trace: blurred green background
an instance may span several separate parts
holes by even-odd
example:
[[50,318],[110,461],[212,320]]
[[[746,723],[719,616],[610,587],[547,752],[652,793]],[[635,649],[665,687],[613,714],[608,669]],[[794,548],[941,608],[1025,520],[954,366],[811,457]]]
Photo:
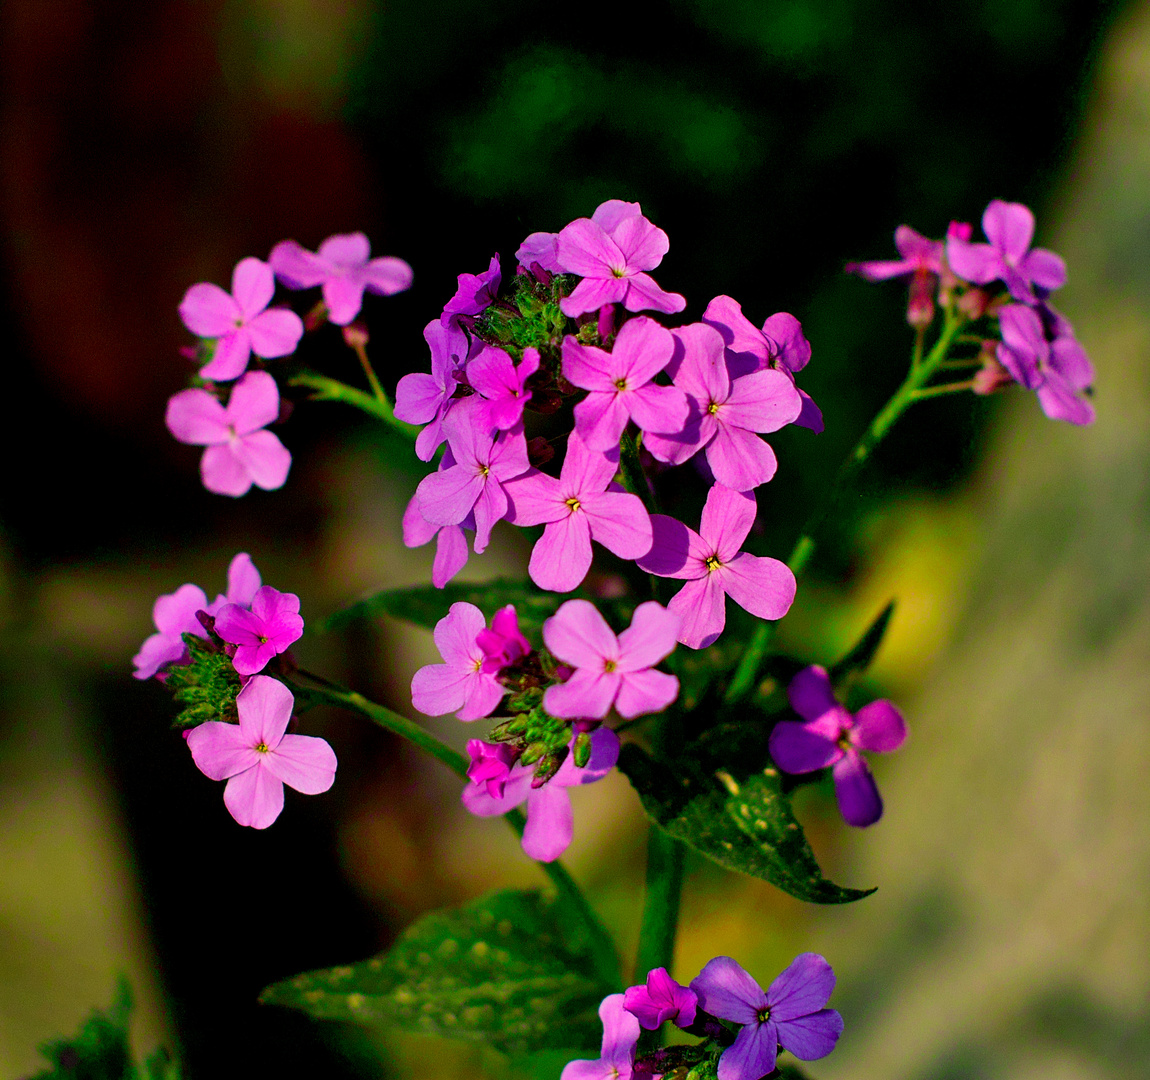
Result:
[[[501,827],[465,816],[455,781],[351,716],[311,714],[342,760],[331,794],[294,800],[267,834],[238,828],[170,731],[165,693],[128,677],[155,596],[189,580],[219,591],[229,557],[242,549],[314,619],[372,589],[428,579],[429,553],[401,547],[398,518],[417,478],[395,445],[333,405],[297,409],[285,432],[295,463],[286,489],[233,502],[202,492],[195,450],[174,444],[162,426],[164,401],[187,377],[176,303],[194,280],[226,281],[234,262],[290,235],[307,245],[357,227],[416,269],[411,293],[367,302],[374,357],[387,383],[427,363],[420,330],[453,292],[456,273],[478,271],[536,229],[556,230],[608,197],[635,199],[672,238],[658,281],[688,296],[691,319],[719,292],[736,296],[756,324],[778,309],[798,315],[815,349],[803,383],[824,409],[826,433],[780,432],[778,477],[760,492],[761,550],[783,557],[841,456],[900,378],[909,347],[899,286],[873,287],[841,274],[847,259],[889,257],[897,223],[940,236],[951,217],[976,221],[990,197],[1028,201],[1040,214],[1040,242],[1066,255],[1072,276],[1062,301],[1098,367],[1097,426],[1077,431],[1045,421],[1030,396],[923,403],[897,428],[802,588],[782,644],[830,660],[893,595],[900,606],[874,678],[909,714],[913,739],[877,768],[888,815],[864,835],[842,827],[825,791],[804,790],[798,809],[831,876],[881,891],[845,910],[805,907],[764,884],[691,864],[676,974],[686,982],[711,955],[730,953],[767,980],[799,950],[824,951],[836,969],[846,1033],[836,1053],[810,1070],[826,1080],[1132,1077],[1150,1075],[1150,738],[1147,733],[1150,522],[1150,6],[1063,0],[964,0],[944,6],[870,0],[682,0],[644,8],[642,24],[620,6],[349,0],[9,0],[0,7],[2,270],[10,352],[0,555],[0,1076],[32,1072],[37,1041],[70,1031],[125,970],[138,990],[137,1044],[177,1043],[194,1077],[455,1077],[501,1066],[470,1048],[387,1037],[381,1065],[368,1038],[255,1006],[261,986],[301,969],[365,957],[421,912],[501,884],[542,882]],[[637,800],[619,776],[581,794],[571,866],[631,949],[637,930],[644,841]],[[304,663],[403,710],[410,673],[433,657],[429,635],[384,623],[301,643]],[[507,527],[467,576],[523,571],[524,540]],[[325,330],[311,359],[352,380],[355,361]],[[468,733],[450,718],[436,728],[459,743]]]

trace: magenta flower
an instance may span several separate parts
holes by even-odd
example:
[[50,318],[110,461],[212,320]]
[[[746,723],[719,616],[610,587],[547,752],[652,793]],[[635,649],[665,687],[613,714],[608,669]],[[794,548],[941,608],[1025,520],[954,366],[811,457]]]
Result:
[[697,1009],[697,995],[693,990],[683,986],[672,979],[665,968],[660,967],[649,971],[645,984],[628,988],[624,994],[624,1008],[635,1016],[643,1028],[656,1031],[665,1021],[670,1020],[683,1029],[689,1027],[694,1023]]
[[211,392],[201,388],[188,389],[175,394],[168,402],[165,419],[168,429],[177,440],[185,444],[205,446],[200,465],[201,478],[206,489],[214,493],[236,497],[244,495],[254,484],[265,490],[275,490],[285,483],[291,465],[291,455],[275,434],[263,429],[278,418],[280,406],[279,392],[274,378],[265,371],[250,371],[233,385],[226,408]]
[[573,384],[591,392],[574,409],[576,430],[590,450],[606,450],[617,445],[629,418],[643,431],[671,434],[681,431],[690,413],[686,396],[679,388],[655,385],[650,380],[670,362],[674,349],[671,333],[647,316],[629,320],[619,332],[610,353],[594,347],[582,345],[570,334],[563,341],[563,375]]
[[493,674],[484,670],[487,655],[478,643],[479,634],[486,626],[484,616],[477,606],[464,602],[457,602],[451,606],[448,614],[436,624],[432,637],[445,663],[424,666],[415,673],[411,683],[412,701],[416,709],[428,715],[437,716],[453,712],[463,721],[472,721],[490,714],[502,698],[504,690]]
[[679,465],[705,446],[707,461],[717,482],[736,491],[748,491],[772,479],[778,464],[772,448],[755,434],[775,431],[799,418],[803,404],[789,372],[768,368],[732,380],[728,375],[723,338],[716,329],[700,322],[672,330],[677,346],[667,370],[677,386],[687,394],[693,415],[683,433],[676,437],[649,435],[643,443],[657,459]]
[[[468,560],[468,544],[464,529],[475,530],[474,514],[468,514],[460,524],[443,526],[428,522],[420,511],[420,499],[418,493],[409,501],[402,520],[404,546],[411,548],[422,546],[436,538],[436,553],[433,560],[432,581],[434,586],[441,589],[461,570]],[[440,459],[439,472],[452,467],[455,463],[448,447]]]
[[606,304],[621,303],[629,311],[655,310],[666,313],[682,312],[686,305],[684,296],[663,291],[646,272],[658,266],[669,248],[668,236],[639,213],[630,214],[626,209],[630,204],[614,202],[610,212],[600,217],[600,221],[584,218],[572,222],[559,233],[556,248],[557,263],[566,272],[576,274],[583,278],[570,295],[559,302],[562,312],[571,317],[596,310]]
[[481,785],[492,799],[499,799],[503,797],[506,783],[516,759],[516,753],[511,747],[504,743],[494,744],[476,739],[468,741],[466,748],[471,761],[467,771],[468,777],[477,785]]
[[836,984],[832,968],[820,954],[801,953],[771,984],[765,993],[754,979],[733,959],[723,956],[712,959],[689,986],[698,996],[699,1007],[713,1016],[742,1025],[734,1043],[721,1055],[717,1069],[718,1080],[759,1080],[774,1070],[779,1046],[802,1060],[816,1060],[831,1053],[842,1031],[844,1022],[836,1010],[824,1008]]
[[[711,300],[703,316],[703,322],[716,328],[722,336],[727,350],[727,370],[732,379],[757,371],[773,368],[789,373],[792,377],[809,363],[812,348],[802,332],[801,325],[793,315],[783,312],[770,316],[759,331],[744,315],[740,304],[729,296],[722,295]],[[802,411],[794,423],[820,433],[824,426],[821,412],[807,393],[796,387],[802,401]]]
[[225,604],[216,616],[215,629],[220,638],[237,647],[233,660],[236,671],[246,677],[260,672],[273,657],[282,653],[302,636],[304,623],[299,613],[300,601],[295,594],[282,593],[266,584],[258,589],[252,599],[250,609],[234,603]]
[[433,320],[425,326],[424,337],[431,351],[431,373],[409,373],[400,379],[396,389],[395,416],[407,423],[427,425],[416,438],[416,453],[420,460],[429,461],[446,437],[441,423],[457,399],[453,397],[461,385],[455,374],[465,371],[472,346],[463,330],[457,325],[443,326],[439,320]]
[[[559,261],[558,252],[559,233],[536,232],[528,236],[515,254],[521,267],[528,269],[536,262],[544,270],[554,273],[569,272]],[[619,200],[609,200],[599,205],[590,220],[610,234],[625,217],[641,217],[640,203],[630,203]]]
[[622,558],[634,559],[650,550],[652,536],[650,519],[639,497],[621,491],[607,490],[618,467],[618,450],[614,446],[607,454],[589,450],[575,432],[571,433],[559,480],[533,469],[505,484],[509,505],[509,520],[519,526],[545,524],[544,534],[533,547],[528,574],[540,588],[558,592],[571,591],[582,582],[592,564],[592,538]]
[[885,261],[884,260],[848,263],[845,268],[846,272],[858,274],[867,280],[873,282],[921,272],[941,274],[944,242],[929,239],[907,225],[901,225],[895,230],[894,243],[902,259]]
[[319,794],[331,788],[338,763],[331,747],[323,738],[285,734],[294,706],[294,697],[284,684],[268,676],[253,677],[236,697],[239,725],[214,721],[205,722],[187,733],[187,742],[197,767],[212,780],[228,780],[224,793],[225,806],[239,824],[262,830],[271,825],[283,810],[285,784],[304,794]]
[[522,839],[522,848],[528,856],[542,862],[550,862],[561,856],[573,839],[573,813],[567,788],[601,780],[614,767],[619,755],[619,739],[612,730],[600,727],[591,733],[591,753],[585,768],[576,768],[573,754],[569,753],[555,775],[543,785],[533,788],[535,766],[518,763],[508,773],[501,798],[489,793],[486,781],[467,785],[462,794],[462,803],[472,813],[482,817],[501,815],[526,801],[527,822]]
[[504,668],[514,665],[532,652],[532,646],[520,630],[514,605],[508,605],[496,611],[492,618],[490,628],[481,629],[475,641],[486,657],[481,670],[490,674],[496,674]]
[[794,774],[806,773],[831,766],[840,811],[848,824],[862,828],[877,822],[882,815],[883,805],[871,772],[860,751],[887,752],[898,749],[906,739],[907,732],[905,722],[899,710],[887,700],[875,700],[853,715],[835,699],[826,670],[816,665],[801,670],[790,683],[788,694],[793,709],[803,718],[803,722],[780,721],[772,731],[769,742],[770,755],[783,771]]
[[568,600],[543,625],[544,642],[555,657],[576,670],[566,682],[547,688],[543,705],[551,715],[563,718],[604,718],[613,705],[619,714],[628,719],[647,713],[662,712],[678,697],[678,678],[652,668],[674,650],[681,619],[653,600],[636,607],[630,627],[617,638],[595,606],[587,600]]
[[498,254],[494,254],[491,259],[488,270],[478,275],[470,274],[460,274],[457,278],[457,291],[445,307],[440,319],[443,327],[458,326],[460,315],[473,316],[480,314],[496,300],[501,279],[501,273]]
[[1030,249],[1035,226],[1034,214],[1024,205],[995,199],[991,201],[983,215],[982,228],[990,244],[971,243],[955,235],[948,236],[946,249],[948,265],[958,277],[981,286],[997,279],[1002,280],[1016,301],[1031,304],[1036,303],[1035,286],[1043,295],[1064,286],[1066,279],[1065,264],[1061,257],[1045,249]]
[[494,524],[508,513],[508,501],[501,484],[526,472],[529,467],[525,440],[521,429],[501,433],[493,439],[481,416],[485,403],[480,399],[471,397],[454,407],[443,423],[455,465],[424,477],[416,491],[420,513],[428,522],[438,525],[459,525],[473,512],[476,526],[474,549],[478,554],[485,550]]
[[284,356],[294,352],[304,332],[302,321],[295,313],[284,309],[266,310],[274,294],[274,277],[271,266],[250,256],[240,261],[234,269],[231,295],[212,283],[198,283],[188,289],[179,307],[181,319],[189,330],[201,338],[217,339],[211,360],[198,373],[205,379],[226,381],[238,378],[246,369],[251,353],[266,359]]
[[780,620],[788,611],[798,588],[792,571],[780,560],[752,555],[739,550],[754,523],[757,507],[753,493],[739,493],[716,483],[710,490],[701,517],[700,534],[666,515],[652,515],[654,539],[650,553],[638,560],[639,567],[658,576],[687,580],[684,586],[668,604],[668,610],[680,616],[682,624],[677,640],[691,648],[703,648],[715,642],[725,626],[725,599],[727,595],[747,611],[763,619]]
[[527,348],[517,368],[508,353],[501,349],[487,346],[467,366],[468,381],[472,388],[485,399],[486,403],[480,415],[481,421],[488,429],[509,430],[522,420],[525,405],[532,393],[526,388],[526,380],[540,368],[540,355],[536,348]]
[[636,1046],[640,1035],[639,1021],[624,1008],[624,994],[612,994],[603,999],[598,1011],[604,1030],[601,1048],[601,1057],[597,1060],[575,1060],[568,1063],[562,1071],[560,1080],[631,1080],[633,1072]]
[[326,239],[314,254],[293,240],[282,241],[273,248],[269,257],[269,263],[276,276],[290,289],[304,289],[322,285],[323,297],[331,322],[341,326],[349,324],[359,314],[365,290],[381,295],[391,295],[409,289],[413,279],[412,269],[404,260],[394,257],[370,258],[370,242],[364,233],[336,234]]
[[1055,329],[1065,328],[1066,332],[1048,342],[1039,312],[1023,303],[1001,307],[999,314],[1002,341],[997,347],[997,359],[1015,380],[1027,389],[1035,390],[1041,407],[1048,417],[1080,425],[1092,423],[1095,418],[1095,410],[1083,393],[1094,381],[1094,370],[1088,356],[1074,337],[1067,321],[1055,315]]

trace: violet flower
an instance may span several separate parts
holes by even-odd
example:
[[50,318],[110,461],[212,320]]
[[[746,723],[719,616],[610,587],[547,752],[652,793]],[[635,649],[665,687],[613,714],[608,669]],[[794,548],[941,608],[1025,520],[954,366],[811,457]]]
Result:
[[664,515],[652,515],[654,539],[650,553],[637,560],[641,569],[658,576],[687,580],[685,586],[669,601],[668,610],[682,617],[678,640],[692,649],[705,648],[716,640],[725,626],[725,599],[727,595],[746,610],[762,619],[779,620],[788,612],[798,587],[792,572],[782,561],[739,551],[755,520],[757,508],[753,493],[740,493],[715,483],[708,494],[698,534],[675,519]]
[[[516,258],[521,267],[527,269],[536,263],[544,270],[554,273],[569,272],[559,261],[558,250],[559,233],[536,232],[528,236],[517,251]],[[591,221],[610,234],[625,217],[641,217],[640,203],[630,203],[619,200],[609,200],[600,204],[591,217]]]
[[280,399],[275,379],[265,371],[250,371],[234,384],[226,407],[210,392],[201,388],[188,389],[175,394],[168,402],[165,421],[170,433],[181,443],[206,447],[200,462],[201,479],[206,489],[214,493],[236,497],[246,494],[253,484],[265,490],[275,490],[285,484],[292,456],[275,434],[263,429],[279,417]]
[[266,584],[258,589],[252,598],[250,609],[235,603],[228,603],[220,609],[215,622],[216,633],[225,641],[237,647],[232,663],[239,674],[247,676],[260,672],[273,657],[286,651],[303,633],[304,621],[299,614],[300,600],[295,594],[283,593]]
[[990,244],[971,243],[955,235],[948,236],[946,250],[948,265],[959,277],[980,286],[1001,278],[1016,301],[1029,304],[1036,303],[1035,286],[1044,295],[1065,285],[1067,269],[1061,256],[1044,249],[1030,249],[1035,226],[1034,214],[1023,204],[995,200],[991,201],[982,217],[982,228]]
[[545,524],[543,535],[533,547],[528,573],[538,587],[558,592],[572,591],[582,582],[592,564],[592,538],[624,559],[636,558],[650,551],[652,536],[649,516],[638,496],[608,489],[618,467],[618,449],[614,446],[606,453],[589,450],[574,431],[570,436],[559,480],[533,468],[504,485],[509,504],[508,519],[518,526]]
[[1039,312],[1023,303],[1000,308],[999,317],[1002,340],[996,351],[997,359],[1015,380],[1027,389],[1035,390],[1042,410],[1048,417],[1080,425],[1092,423],[1095,418],[1094,406],[1081,394],[1094,382],[1094,369],[1088,357],[1069,329],[1069,322],[1060,318],[1053,320],[1057,330],[1065,326],[1067,332],[1048,342]]
[[198,283],[188,289],[179,307],[180,316],[186,327],[200,338],[217,339],[212,357],[199,373],[205,380],[226,381],[238,378],[245,370],[252,352],[265,359],[280,357],[294,352],[304,332],[303,322],[295,313],[284,309],[266,310],[274,294],[274,275],[270,266],[257,258],[245,258],[236,265],[233,274],[231,295],[213,283]]
[[817,1060],[832,1052],[844,1026],[839,1012],[825,1008],[836,982],[832,968],[820,954],[802,953],[771,984],[765,993],[756,981],[733,959],[723,956],[712,959],[689,986],[698,996],[699,1008],[714,1016],[743,1025],[733,1044],[723,1052],[718,1065],[718,1080],[759,1080],[774,1070],[779,1046],[802,1060]]
[[665,1021],[670,1020],[683,1029],[689,1027],[695,1022],[698,1000],[695,991],[673,980],[665,968],[659,967],[648,972],[645,984],[627,988],[624,994],[624,1008],[636,1017],[643,1028],[656,1031]]
[[603,999],[598,1011],[604,1029],[600,1058],[596,1060],[575,1060],[568,1063],[562,1071],[560,1080],[631,1080],[634,1066],[635,1052],[640,1033],[639,1021],[624,1008],[624,994],[612,994]]
[[423,461],[429,461],[446,437],[442,428],[442,422],[448,411],[458,400],[453,397],[461,385],[455,374],[465,372],[472,347],[466,335],[458,325],[443,326],[439,320],[431,320],[424,329],[424,337],[431,351],[431,373],[414,372],[403,376],[397,385],[394,411],[396,418],[408,423],[427,425],[416,438],[416,455]]
[[268,261],[277,278],[291,289],[305,289],[320,285],[330,321],[341,326],[349,324],[361,312],[364,290],[387,297],[411,287],[413,272],[407,261],[394,257],[370,258],[370,242],[363,232],[333,235],[322,242],[314,254],[293,240],[282,241],[272,249]]
[[491,259],[488,270],[478,275],[465,273],[457,276],[457,291],[444,308],[440,321],[445,328],[459,324],[459,316],[474,316],[480,314],[496,300],[501,279],[501,273],[498,254],[494,254]]
[[467,375],[470,386],[485,399],[486,403],[480,415],[484,426],[490,429],[508,431],[522,420],[525,405],[532,395],[526,387],[527,380],[540,368],[540,355],[536,348],[527,348],[519,365],[515,365],[507,351],[487,345],[467,366]]
[[717,330],[701,322],[672,330],[677,346],[667,370],[677,386],[686,392],[693,414],[684,431],[678,436],[648,435],[643,444],[658,460],[678,465],[705,447],[707,461],[716,480],[732,490],[748,491],[772,479],[778,464],[772,448],[755,434],[772,432],[798,419],[804,405],[790,374],[770,367],[732,380],[728,375],[723,338]]
[[564,339],[562,353],[563,375],[570,383],[591,392],[574,409],[576,430],[590,450],[606,450],[617,445],[629,418],[643,431],[671,434],[681,431],[689,415],[688,401],[682,389],[652,384],[651,379],[671,361],[675,342],[669,331],[648,317],[642,316],[627,322],[620,331],[610,353],[594,347],[581,345],[571,334]]
[[566,601],[543,625],[543,639],[553,656],[576,670],[566,682],[549,687],[544,694],[544,707],[553,717],[604,719],[613,704],[619,715],[628,719],[647,713],[662,712],[677,698],[680,684],[676,677],[653,668],[674,650],[681,619],[654,601],[643,602],[635,610],[630,627],[617,637],[592,602],[578,599]]
[[526,657],[534,650],[520,630],[514,605],[508,605],[494,612],[490,628],[481,629],[475,641],[486,657],[481,670],[490,674],[496,674],[504,668],[514,665]]
[[444,663],[424,666],[414,674],[411,685],[413,706],[421,712],[434,717],[454,712],[461,721],[472,721],[490,714],[502,698],[504,690],[493,674],[484,670],[487,655],[478,643],[478,636],[486,627],[485,617],[478,607],[465,601],[452,604],[447,615],[436,623],[432,637]]
[[[609,773],[618,759],[620,741],[612,730],[601,727],[590,733],[591,751],[586,767],[576,768],[573,753],[569,753],[554,776],[541,786],[533,787],[535,766],[516,763],[505,780],[503,795],[496,798],[489,793],[486,782],[467,784],[462,794],[462,803],[472,813],[482,817],[502,815],[525,802],[527,819],[521,846],[528,856],[542,862],[550,862],[560,857],[570,844],[573,837],[573,813],[567,788],[599,781]],[[573,737],[568,747],[575,745]]]
[[806,773],[831,766],[838,803],[845,822],[856,827],[870,826],[881,818],[883,805],[871,772],[860,751],[888,752],[898,749],[906,739],[907,732],[905,722],[899,710],[888,700],[875,700],[853,715],[835,699],[826,669],[815,665],[801,670],[790,683],[788,693],[792,708],[803,718],[803,722],[780,721],[772,731],[769,742],[770,756],[783,771],[794,774]]
[[[461,570],[468,560],[468,544],[464,529],[475,531],[474,513],[468,514],[461,523],[446,526],[428,522],[420,511],[420,497],[415,493],[408,504],[402,519],[403,541],[408,548],[418,547],[436,539],[436,549],[432,569],[432,580],[434,587],[442,589]],[[439,461],[439,472],[451,468],[455,463],[448,447]]]
[[280,815],[284,804],[284,783],[305,795],[326,792],[333,784],[338,761],[330,745],[322,738],[285,733],[294,707],[294,697],[284,684],[268,676],[254,676],[236,697],[239,724],[207,721],[187,733],[187,742],[196,766],[212,780],[228,780],[224,793],[224,804],[238,824],[264,830]]

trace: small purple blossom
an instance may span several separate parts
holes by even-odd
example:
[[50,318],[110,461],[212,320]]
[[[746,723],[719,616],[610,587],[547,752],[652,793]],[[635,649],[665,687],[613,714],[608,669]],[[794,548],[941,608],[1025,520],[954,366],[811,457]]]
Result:
[[603,999],[598,1011],[604,1029],[600,1060],[572,1060],[563,1069],[560,1080],[630,1080],[633,1072],[636,1046],[640,1035],[639,1021],[624,1007],[624,994],[612,994]]
[[467,771],[468,777],[477,785],[483,786],[491,799],[502,799],[506,783],[516,759],[516,752],[504,742],[495,744],[476,739],[468,740],[466,748],[471,761]]
[[637,495],[608,489],[619,465],[617,446],[605,453],[589,450],[574,431],[569,437],[567,451],[558,480],[533,468],[504,485],[509,502],[509,520],[520,526],[545,524],[544,534],[533,547],[528,574],[538,587],[558,592],[568,592],[581,584],[592,563],[592,538],[622,558],[633,559],[650,551],[652,535],[649,515]]
[[423,461],[429,461],[446,437],[441,423],[458,399],[453,398],[461,383],[455,376],[466,370],[470,352],[474,350],[466,335],[458,325],[445,326],[435,319],[425,326],[424,337],[431,351],[431,373],[409,373],[399,380],[396,391],[395,417],[408,423],[426,425],[416,440],[416,455]]
[[[567,788],[601,780],[614,767],[619,755],[619,739],[612,730],[601,727],[590,733],[591,753],[585,768],[576,767],[573,753],[568,753],[559,770],[544,785],[533,787],[535,765],[515,764],[506,779],[502,796],[494,797],[489,792],[486,782],[467,784],[462,795],[463,804],[471,813],[484,817],[501,815],[526,801],[527,822],[522,839],[522,848],[528,856],[542,862],[549,862],[561,856],[573,839],[573,813]],[[573,747],[574,737],[568,745]]]
[[1075,338],[1067,320],[1053,313],[1052,324],[1065,332],[1048,341],[1039,311],[1024,304],[1012,304],[999,309],[999,316],[1002,339],[996,350],[997,359],[1015,380],[1026,388],[1035,391],[1042,409],[1048,417],[1079,425],[1091,424],[1095,418],[1095,409],[1083,393],[1094,381],[1094,369],[1084,350]]
[[236,697],[239,725],[215,721],[204,722],[188,733],[187,742],[196,766],[212,780],[228,780],[224,793],[224,804],[238,824],[264,830],[280,815],[284,804],[284,783],[303,794],[320,794],[333,785],[337,764],[336,756],[325,739],[285,733],[294,707],[294,697],[284,684],[268,676],[254,676]]
[[532,647],[519,628],[517,615],[513,605],[508,605],[496,611],[491,620],[491,626],[480,631],[475,640],[486,657],[481,669],[490,674],[496,674],[504,668],[516,664],[532,652]]
[[637,561],[640,568],[657,576],[686,579],[686,583],[668,605],[668,610],[682,617],[678,640],[692,649],[704,648],[716,640],[725,626],[725,599],[727,595],[746,610],[763,619],[780,620],[788,611],[798,588],[792,571],[778,559],[755,556],[739,550],[754,522],[757,509],[753,493],[739,493],[716,483],[707,495],[698,534],[675,519],[664,515],[652,515],[653,541],[650,553]]
[[547,688],[543,705],[551,715],[564,718],[604,718],[613,705],[619,715],[629,719],[647,713],[662,712],[678,697],[679,679],[653,668],[674,650],[681,619],[653,600],[636,607],[630,627],[617,637],[591,602],[577,599],[565,602],[543,625],[543,638],[551,654],[576,670],[566,682]]
[[539,370],[540,356],[536,348],[527,348],[519,365],[514,364],[509,354],[502,349],[486,346],[467,366],[468,381],[472,388],[485,399],[486,403],[480,416],[482,424],[490,429],[509,430],[522,420],[525,405],[532,395],[526,387],[527,380]]
[[478,275],[466,273],[457,276],[457,291],[444,308],[440,321],[445,328],[459,323],[459,316],[475,316],[481,313],[496,300],[501,279],[499,257],[497,253],[492,257],[488,270]]
[[416,709],[428,715],[437,716],[453,712],[463,721],[472,721],[490,714],[502,698],[504,690],[493,674],[484,670],[487,655],[478,643],[479,634],[487,627],[484,617],[478,606],[464,602],[456,602],[450,608],[448,614],[435,625],[433,637],[444,663],[424,666],[415,673],[411,683],[412,701]]
[[606,450],[617,445],[629,418],[643,431],[671,434],[681,431],[688,418],[689,406],[684,392],[676,387],[659,386],[651,382],[652,378],[666,367],[673,355],[674,341],[670,332],[648,317],[642,316],[627,322],[620,331],[610,352],[581,344],[570,334],[563,340],[563,373],[569,382],[591,392],[574,409],[576,431],[591,450]]
[[1014,299],[1022,303],[1033,304],[1037,302],[1036,287],[1041,297],[1063,286],[1066,280],[1066,267],[1061,257],[1047,250],[1030,248],[1035,226],[1034,214],[1024,204],[1007,202],[996,199],[991,201],[983,215],[982,226],[989,243],[972,243],[955,235],[948,236],[946,252],[948,265],[958,277],[981,286],[997,279],[1005,283]]
[[788,694],[793,709],[803,718],[803,722],[780,721],[772,731],[769,742],[770,755],[784,772],[800,774],[831,766],[840,811],[848,824],[858,827],[870,826],[882,816],[882,801],[869,768],[860,751],[887,752],[899,749],[908,734],[900,711],[888,700],[875,700],[853,715],[835,699],[826,669],[816,665],[801,670],[790,683]]
[[215,631],[224,641],[236,646],[233,662],[236,672],[248,677],[260,672],[273,657],[286,651],[303,633],[304,621],[299,614],[300,600],[295,594],[283,593],[267,585],[260,587],[252,597],[250,609],[235,603],[224,604],[216,617]]
[[275,490],[285,484],[292,456],[276,435],[264,429],[279,417],[280,399],[275,379],[265,371],[250,371],[233,385],[226,408],[211,392],[201,388],[187,389],[176,394],[169,400],[165,419],[168,429],[177,440],[185,444],[206,446],[199,466],[204,487],[213,493],[235,497],[243,496],[253,484],[265,490]]
[[697,995],[699,1008],[716,1017],[742,1025],[734,1043],[719,1057],[718,1080],[759,1080],[774,1070],[779,1046],[803,1061],[817,1060],[831,1053],[844,1027],[838,1011],[824,1008],[836,984],[832,968],[820,954],[801,953],[771,984],[766,991],[733,959],[723,956],[712,959],[689,986]]
[[272,249],[268,261],[277,278],[290,289],[302,289],[320,286],[331,323],[342,326],[349,324],[359,314],[365,290],[387,296],[406,290],[412,285],[413,273],[409,264],[396,257],[370,258],[370,242],[363,232],[333,235],[322,242],[317,252],[311,252],[293,240],[282,241]]
[[274,275],[270,265],[250,256],[240,261],[234,269],[230,294],[213,283],[198,283],[188,289],[179,307],[181,319],[189,330],[201,338],[217,339],[212,357],[199,373],[204,379],[226,381],[238,378],[246,369],[251,353],[266,359],[288,355],[295,350],[304,332],[303,323],[295,313],[284,309],[266,310],[274,294]]
[[628,988],[624,994],[624,1008],[637,1018],[641,1026],[649,1030],[657,1030],[665,1021],[670,1020],[681,1028],[690,1027],[695,1021],[698,1000],[695,992],[672,979],[665,968],[660,967],[649,971],[645,984]]

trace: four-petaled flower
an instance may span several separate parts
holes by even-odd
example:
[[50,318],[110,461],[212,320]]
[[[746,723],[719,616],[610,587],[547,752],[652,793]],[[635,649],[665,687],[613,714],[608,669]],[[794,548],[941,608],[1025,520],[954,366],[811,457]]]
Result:
[[224,605],[216,616],[215,631],[224,641],[236,646],[233,664],[238,673],[247,676],[260,672],[273,657],[286,651],[288,647],[302,636],[304,621],[299,614],[300,601],[296,594],[284,593],[266,585],[259,588],[252,598],[250,608],[233,603]]
[[907,731],[904,719],[898,709],[886,699],[874,701],[852,714],[834,698],[827,670],[814,664],[798,672],[788,687],[788,695],[793,709],[803,718],[803,722],[780,721],[771,732],[768,749],[775,763],[786,773],[800,774],[831,766],[840,811],[848,824],[859,827],[869,826],[881,818],[883,805],[871,772],[860,751],[888,752],[898,749],[906,739]]
[[640,1027],[638,1019],[624,1008],[624,994],[612,994],[603,999],[598,1011],[604,1029],[601,1047],[601,1057],[596,1060],[575,1060],[568,1063],[562,1071],[560,1080],[630,1080],[633,1072],[636,1046],[640,1035]]
[[460,720],[471,721],[489,715],[502,698],[504,690],[493,674],[483,669],[488,657],[478,640],[479,633],[487,627],[483,614],[475,605],[463,601],[452,604],[447,615],[436,623],[432,637],[445,663],[424,666],[415,673],[411,684],[412,700],[416,710],[435,717],[454,711]]
[[294,697],[284,684],[268,676],[254,676],[236,697],[239,725],[215,721],[202,723],[187,734],[187,742],[196,766],[212,780],[228,780],[224,793],[225,806],[239,824],[259,829],[270,827],[284,808],[284,783],[305,795],[326,792],[333,784],[338,761],[330,745],[322,738],[285,733],[293,711]]
[[[1094,381],[1094,370],[1088,356],[1070,331],[1048,342],[1038,310],[1023,304],[1003,306],[999,312],[1002,340],[996,351],[997,359],[1017,382],[1026,388],[1035,391],[1041,407],[1048,417],[1082,425],[1092,423],[1096,415],[1093,406],[1082,394]],[[1053,320],[1056,327],[1068,326],[1065,320]]]
[[629,987],[624,994],[624,1007],[637,1018],[641,1026],[649,1030],[657,1030],[665,1021],[670,1020],[683,1029],[689,1027],[695,1022],[698,1001],[696,993],[691,989],[676,982],[663,967],[649,971],[645,984]]
[[844,1026],[839,1012],[825,1007],[835,985],[834,971],[821,955],[803,952],[771,984],[766,991],[734,960],[724,956],[711,959],[689,986],[697,995],[699,1008],[716,1017],[743,1025],[732,1045],[723,1052],[718,1065],[718,1080],[759,1080],[774,1070],[779,1046],[802,1060],[816,1060],[831,1053]]

